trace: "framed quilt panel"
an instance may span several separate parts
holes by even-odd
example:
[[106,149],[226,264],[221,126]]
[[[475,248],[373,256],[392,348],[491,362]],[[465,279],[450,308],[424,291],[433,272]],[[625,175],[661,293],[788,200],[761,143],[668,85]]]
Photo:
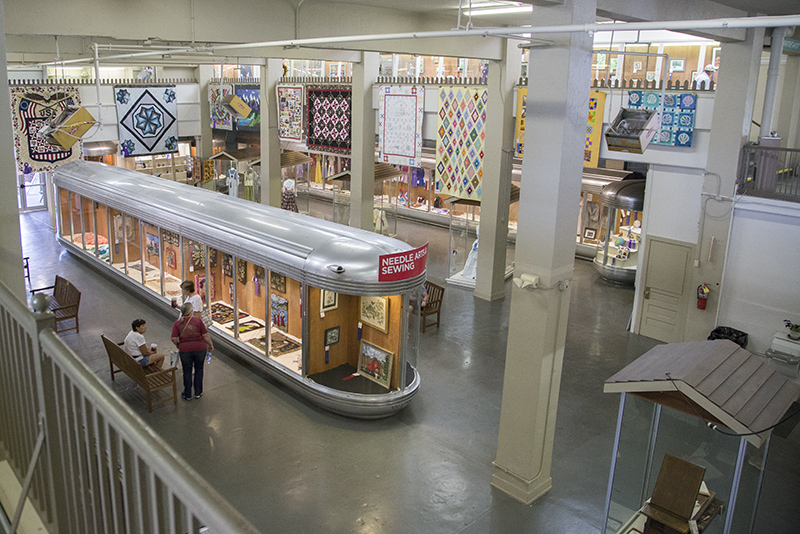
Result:
[[422,124],[424,112],[424,86],[409,86],[379,86],[379,97],[378,115],[379,123],[379,160],[386,163],[416,167],[420,165],[422,153]]
[[321,150],[334,153],[349,154],[351,150],[351,135],[352,91],[350,85],[329,85],[306,85],[307,107],[306,111],[308,131],[307,136],[307,145],[309,149]]
[[82,153],[82,142],[77,142],[68,150],[51,145],[37,135],[39,130],[68,106],[81,106],[79,89],[75,86],[22,85],[10,87],[12,125],[14,132],[14,140],[18,170],[26,174],[30,173],[55,169],[60,164],[79,159]]
[[211,128],[215,129],[232,131],[234,119],[232,113],[221,104],[222,98],[233,93],[234,89],[232,84],[208,83],[208,95],[210,107],[210,120]]
[[304,86],[291,84],[278,84],[276,88],[278,105],[278,135],[280,139],[298,141],[304,141],[303,129],[304,111]]
[[273,293],[270,296],[270,304],[271,324],[277,328],[285,332],[288,332],[288,300]]
[[[650,143],[665,146],[688,147],[692,145],[697,99],[697,95],[693,93],[664,93],[664,108],[659,131]],[[646,91],[628,91],[628,107],[636,109],[642,109],[659,112],[661,103],[661,93]]]
[[176,93],[173,86],[115,86],[114,91],[118,122],[119,141],[122,155],[126,157],[156,154],[172,153],[178,151],[178,130]]
[[235,87],[235,94],[250,107],[251,111],[247,117],[242,119],[237,119],[237,123],[236,127],[238,130],[251,131],[260,131],[260,126],[261,118],[260,107],[261,103],[260,98],[260,86],[252,84],[237,84]]
[[485,87],[441,86],[439,90],[436,148],[436,192],[471,200],[480,200],[483,169],[486,111],[488,91]]
[[602,140],[602,132],[603,118],[605,103],[605,93],[598,91],[590,91],[588,119],[584,153],[584,166],[597,167],[598,165],[600,148]]
[[517,90],[516,116],[515,127],[515,157],[523,157],[526,114],[527,97],[528,87],[518,87]]

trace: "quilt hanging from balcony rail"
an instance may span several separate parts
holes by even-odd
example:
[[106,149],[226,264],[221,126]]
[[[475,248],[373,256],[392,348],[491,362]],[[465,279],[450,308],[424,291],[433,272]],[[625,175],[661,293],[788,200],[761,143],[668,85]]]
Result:
[[598,91],[591,91],[590,93],[587,129],[585,140],[584,159],[584,166],[597,167],[599,160],[599,155],[602,139],[602,132],[603,118],[605,106],[605,93]]
[[[664,93],[664,110],[659,131],[650,143],[667,146],[688,147],[692,146],[694,124],[696,111],[697,97],[696,93]],[[628,107],[636,109],[642,109],[659,112],[661,99],[661,92],[637,91],[628,91]]]
[[79,89],[75,86],[53,85],[11,85],[10,90],[16,159],[18,170],[24,174],[55,169],[60,164],[79,159],[82,153],[82,142],[77,142],[68,151],[60,146],[52,146],[36,134],[68,106],[81,106]]
[[280,139],[302,142],[304,140],[303,131],[304,105],[304,86],[299,84],[278,84],[276,88],[278,104],[278,135]]
[[422,155],[422,123],[424,112],[424,86],[409,86],[379,86],[379,97],[378,115],[379,123],[379,160],[385,163],[415,167],[419,167]]
[[480,200],[484,157],[486,109],[488,90],[483,87],[441,86],[439,90],[436,149],[436,192],[467,199]]
[[338,85],[329,84],[325,85],[306,85],[307,103],[307,148],[329,152],[347,154],[351,153],[351,135],[352,91],[350,85]]
[[231,112],[223,106],[221,102],[223,97],[234,93],[234,88],[232,84],[208,83],[208,95],[210,107],[210,120],[211,128],[215,129],[232,131],[234,118]]
[[118,122],[118,128],[121,154],[126,157],[177,152],[178,147],[177,100],[174,84],[169,86],[115,86],[114,91]]
[[260,86],[256,84],[237,84],[235,87],[235,94],[250,107],[251,111],[246,118],[237,119],[236,130],[253,131],[260,131],[261,114],[260,109],[261,104],[260,97]]

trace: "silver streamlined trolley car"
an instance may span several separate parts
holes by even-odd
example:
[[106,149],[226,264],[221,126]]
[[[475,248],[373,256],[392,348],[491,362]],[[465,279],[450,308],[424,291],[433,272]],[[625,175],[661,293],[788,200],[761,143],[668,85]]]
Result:
[[419,336],[419,292],[425,276],[424,271],[405,281],[378,282],[379,256],[412,250],[407,244],[392,238],[107,165],[80,161],[60,166],[53,177],[57,192],[57,240],[71,252],[128,285],[133,292],[167,309],[180,294],[180,281],[192,279],[214,323],[209,329],[217,341],[266,370],[268,374],[311,401],[333,412],[357,418],[378,418],[391,415],[408,404],[421,383],[416,368]]

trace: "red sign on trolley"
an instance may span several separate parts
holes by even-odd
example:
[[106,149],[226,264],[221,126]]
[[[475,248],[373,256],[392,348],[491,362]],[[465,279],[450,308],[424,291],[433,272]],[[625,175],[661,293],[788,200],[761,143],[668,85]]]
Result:
[[400,281],[410,279],[422,274],[426,267],[428,248],[428,243],[418,248],[408,251],[397,253],[383,255],[379,256],[379,265],[378,282],[385,282]]

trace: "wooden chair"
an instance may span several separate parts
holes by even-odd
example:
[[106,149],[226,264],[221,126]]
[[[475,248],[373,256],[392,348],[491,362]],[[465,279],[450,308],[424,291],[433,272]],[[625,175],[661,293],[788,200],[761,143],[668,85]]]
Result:
[[23,264],[24,278],[26,278],[30,287],[31,284],[30,272],[29,265],[29,257],[23,257]]
[[[426,326],[440,326],[440,315],[444,291],[444,288],[427,280],[425,284],[428,294],[427,305],[421,310],[422,326],[422,332],[426,332]],[[435,314],[436,318],[435,323],[427,324],[427,317]]]

